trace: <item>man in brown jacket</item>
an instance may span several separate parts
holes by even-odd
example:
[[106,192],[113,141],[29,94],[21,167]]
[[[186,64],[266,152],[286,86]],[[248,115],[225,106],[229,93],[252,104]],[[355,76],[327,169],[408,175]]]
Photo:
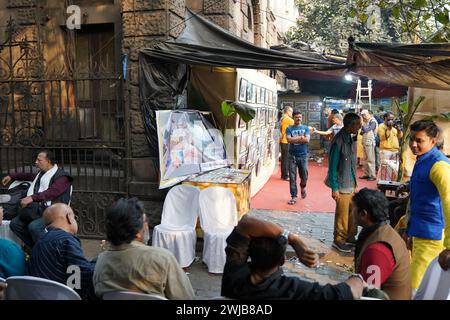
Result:
[[382,193],[374,190],[364,188],[353,196],[352,201],[353,205],[352,213],[357,223],[363,228],[358,237],[355,252],[355,269],[357,273],[361,274],[367,283],[381,289],[387,293],[392,300],[409,300],[411,297],[411,277],[409,267],[410,263],[409,254],[407,249],[405,243],[400,236],[389,224],[388,207],[388,201]]

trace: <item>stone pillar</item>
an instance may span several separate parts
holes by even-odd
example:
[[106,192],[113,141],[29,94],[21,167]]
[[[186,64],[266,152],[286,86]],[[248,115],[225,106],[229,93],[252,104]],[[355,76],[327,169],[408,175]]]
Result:
[[235,0],[224,0],[220,1],[214,0],[204,0],[203,9],[203,15],[208,19],[219,26],[229,31],[234,34],[238,34],[238,28],[236,22],[234,18],[234,10]]
[[139,50],[152,45],[157,42],[177,37],[184,28],[185,0],[123,0],[121,9],[123,30],[122,53],[128,55],[127,78],[124,88],[124,101],[128,106],[129,113],[127,118],[129,122],[129,130],[128,134],[130,159],[129,166],[131,177],[129,185],[129,196],[137,196],[143,201],[152,226],[159,223],[165,192],[161,192],[158,188],[159,183],[159,161],[157,157],[151,157],[148,143],[145,136],[144,123],[140,109],[139,92],[139,81],[138,58]]

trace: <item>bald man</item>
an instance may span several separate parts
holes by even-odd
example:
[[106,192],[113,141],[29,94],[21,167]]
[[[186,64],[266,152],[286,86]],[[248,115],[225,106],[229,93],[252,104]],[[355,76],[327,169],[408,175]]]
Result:
[[29,274],[31,275],[56,281],[69,286],[79,293],[83,299],[95,299],[92,279],[95,262],[89,262],[85,257],[83,253],[80,240],[75,236],[78,230],[78,227],[73,210],[67,205],[62,203],[57,203],[47,208],[43,214],[43,219],[46,226],[46,232],[38,241],[32,249],[29,263]]

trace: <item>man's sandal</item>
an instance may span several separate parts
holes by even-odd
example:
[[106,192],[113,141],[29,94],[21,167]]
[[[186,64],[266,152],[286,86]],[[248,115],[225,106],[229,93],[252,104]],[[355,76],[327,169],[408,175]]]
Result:
[[293,205],[296,204],[296,198],[292,198],[288,203],[289,205]]

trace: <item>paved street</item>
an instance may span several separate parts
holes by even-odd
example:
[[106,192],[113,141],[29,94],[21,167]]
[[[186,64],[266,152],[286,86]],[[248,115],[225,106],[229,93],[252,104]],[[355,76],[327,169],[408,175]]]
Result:
[[[334,214],[330,213],[301,213],[280,211],[252,210],[249,214],[274,222],[291,231],[301,235],[307,244],[320,255],[321,266],[316,269],[311,269],[299,264],[292,249],[289,245],[287,254],[288,260],[284,266],[285,273],[291,275],[299,276],[306,280],[314,281],[318,281],[322,283],[336,283],[346,279],[351,268],[352,264],[352,257],[339,255],[336,251],[330,249],[332,241],[333,225]],[[195,291],[197,299],[207,299],[220,295],[221,275],[215,275],[207,273],[207,267],[202,263],[200,259],[202,247],[202,242],[200,238],[197,244],[197,252],[198,258],[192,265],[189,270],[188,275]],[[84,250],[88,258],[94,258],[100,251],[99,240],[82,240]]]

